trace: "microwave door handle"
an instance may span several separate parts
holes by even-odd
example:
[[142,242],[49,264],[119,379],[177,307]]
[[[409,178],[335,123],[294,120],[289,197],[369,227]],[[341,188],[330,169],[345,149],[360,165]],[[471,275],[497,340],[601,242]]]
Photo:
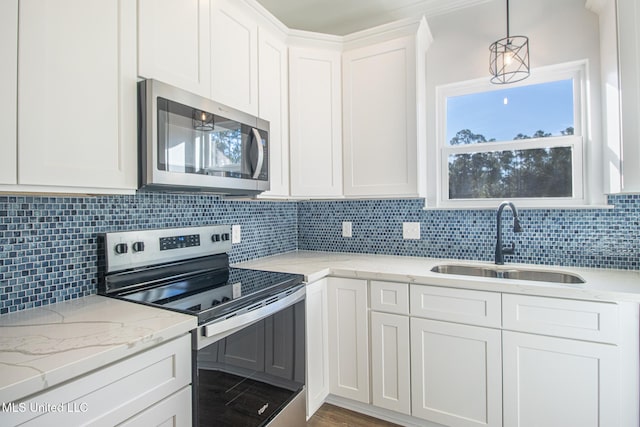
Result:
[[261,136],[259,132],[256,128],[252,128],[252,132],[254,136],[255,141],[258,145],[258,157],[252,178],[257,180],[262,170],[264,159],[264,149]]

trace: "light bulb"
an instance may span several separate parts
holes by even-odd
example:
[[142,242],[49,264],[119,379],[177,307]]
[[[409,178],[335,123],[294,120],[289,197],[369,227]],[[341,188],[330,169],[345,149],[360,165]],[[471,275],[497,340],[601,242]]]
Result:
[[514,56],[513,52],[509,51],[508,51],[504,53],[504,63],[507,65],[511,65],[513,61],[513,56]]

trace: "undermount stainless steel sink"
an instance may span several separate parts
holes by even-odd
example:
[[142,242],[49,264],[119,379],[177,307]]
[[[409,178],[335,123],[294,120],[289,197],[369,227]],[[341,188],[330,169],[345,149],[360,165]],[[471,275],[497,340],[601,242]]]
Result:
[[451,264],[444,264],[433,267],[430,271],[443,274],[462,275],[480,277],[499,278],[519,280],[571,284],[575,284],[586,283],[581,277],[570,273],[542,270],[532,270],[516,268],[504,268]]

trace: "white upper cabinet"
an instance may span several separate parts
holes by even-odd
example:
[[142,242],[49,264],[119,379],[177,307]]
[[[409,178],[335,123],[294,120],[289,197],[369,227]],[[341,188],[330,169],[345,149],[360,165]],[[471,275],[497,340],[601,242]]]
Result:
[[17,91],[16,87],[17,77],[18,16],[18,0],[3,0],[0,4],[0,55],[3,59],[3,64],[0,68],[0,153],[0,184],[16,184],[17,176],[17,139],[16,130],[17,108]]
[[618,58],[620,66],[621,127],[622,145],[622,169],[621,192],[640,192],[640,135],[640,31],[638,27],[640,22],[640,5],[637,0],[618,0],[617,8],[618,14],[617,20],[618,26]]
[[339,50],[310,47],[291,47],[289,51],[290,77],[290,131],[291,195],[299,197],[336,197],[342,195],[342,160],[341,68],[341,54]]
[[145,78],[153,78],[208,98],[211,94],[210,49],[210,25],[209,0],[138,0],[138,76]]
[[285,197],[289,195],[289,141],[288,98],[288,53],[285,38],[260,27],[259,32],[259,116],[270,123],[269,138],[269,161],[270,191],[263,193],[267,197]]
[[240,2],[227,0],[211,0],[211,74],[212,98],[216,101],[256,116],[258,115],[258,23],[246,10],[242,9]]
[[603,126],[604,136],[603,156],[605,188],[608,193],[635,193],[640,191],[640,125],[640,32],[637,27],[640,20],[640,5],[637,0],[587,0],[586,7],[599,15],[600,41],[600,57],[602,81]]
[[21,0],[19,4],[18,89],[18,183],[26,185],[77,187],[103,189],[133,189],[137,188],[136,99],[136,3],[131,0],[110,1],[106,0]]
[[[421,196],[418,168],[426,159],[424,153],[426,141],[422,128],[423,117],[418,118],[418,113],[424,111],[425,96],[424,85],[424,64],[426,47],[424,42],[427,38],[426,22],[420,20],[412,30],[412,34],[351,49],[347,48],[343,55],[343,108],[344,138],[343,142],[344,164],[344,196]],[[349,38],[362,36],[357,34]]]

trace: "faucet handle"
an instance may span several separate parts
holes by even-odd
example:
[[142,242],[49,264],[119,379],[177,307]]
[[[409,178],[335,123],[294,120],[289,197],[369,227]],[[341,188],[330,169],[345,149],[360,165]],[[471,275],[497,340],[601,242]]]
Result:
[[513,242],[511,242],[511,247],[505,246],[502,249],[502,253],[508,255],[514,255],[515,253],[515,243]]

